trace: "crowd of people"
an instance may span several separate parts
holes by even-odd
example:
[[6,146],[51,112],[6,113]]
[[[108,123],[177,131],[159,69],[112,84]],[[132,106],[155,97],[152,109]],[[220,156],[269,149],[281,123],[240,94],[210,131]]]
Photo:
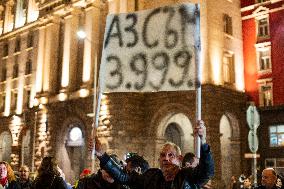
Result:
[[245,176],[243,173],[238,179],[234,176],[232,176],[231,181],[231,185],[230,189],[284,189],[284,185],[282,184],[284,180],[283,176],[279,174],[277,174],[275,170],[272,168],[267,168],[263,170],[261,176],[261,184],[257,186],[254,186],[252,178],[252,176]]
[[[0,164],[0,189],[91,189],[212,189],[211,180],[214,174],[214,163],[210,148],[204,137],[204,123],[200,121],[194,131],[201,138],[200,155],[199,159],[193,153],[189,152],[183,156],[179,147],[175,144],[171,142],[166,142],[160,150],[159,157],[159,168],[150,168],[148,163],[143,157],[136,153],[130,153],[126,155],[125,161],[119,160],[117,156],[113,154],[107,154],[103,148],[100,141],[96,135],[96,130],[93,131],[93,138],[95,141],[95,153],[100,162],[100,168],[96,173],[92,173],[89,169],[84,169],[80,175],[80,178],[72,186],[65,181],[65,176],[63,172],[60,168],[55,158],[51,156],[44,157],[37,171],[35,178],[31,179],[29,175],[30,171],[28,166],[21,166],[16,176],[9,163],[2,161]],[[261,185],[257,187],[252,187],[251,178],[243,176],[241,181],[232,177],[232,184],[230,189],[237,189],[241,188],[248,189],[283,189],[281,182],[277,180],[277,174],[273,169],[270,168],[263,170],[262,175]],[[93,147],[90,144],[90,151]],[[93,145],[93,140],[89,143]]]

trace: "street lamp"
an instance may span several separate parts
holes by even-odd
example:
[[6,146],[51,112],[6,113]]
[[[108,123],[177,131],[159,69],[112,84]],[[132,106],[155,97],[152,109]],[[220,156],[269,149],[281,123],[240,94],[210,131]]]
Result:
[[77,36],[81,39],[85,39],[87,36],[86,32],[83,30],[81,29],[77,31]]

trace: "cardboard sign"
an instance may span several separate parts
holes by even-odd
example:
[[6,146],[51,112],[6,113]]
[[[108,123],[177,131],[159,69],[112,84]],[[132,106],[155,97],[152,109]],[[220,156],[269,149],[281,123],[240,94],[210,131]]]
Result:
[[100,72],[100,87],[103,92],[139,92],[162,91],[194,90],[196,78],[196,63],[195,61],[197,49],[196,39],[199,39],[200,34],[199,29],[199,17],[197,22],[196,15],[200,14],[197,4],[178,4],[180,5],[162,7],[154,9],[132,13],[109,15],[107,19],[105,31],[104,42]]

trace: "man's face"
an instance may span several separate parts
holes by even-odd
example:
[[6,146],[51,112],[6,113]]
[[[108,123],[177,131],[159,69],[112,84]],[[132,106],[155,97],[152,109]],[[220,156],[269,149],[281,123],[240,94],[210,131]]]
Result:
[[160,165],[160,167],[162,170],[170,167],[174,164],[175,165],[180,166],[180,160],[178,154],[177,156],[177,152],[172,145],[167,145],[163,147],[160,153],[159,161]]
[[272,188],[273,186],[274,184],[275,186],[277,177],[274,175],[272,170],[268,170],[267,169],[263,170],[262,175],[262,177],[261,184],[267,188]]
[[20,176],[21,180],[28,180],[29,176],[29,171],[26,167],[22,167],[19,171],[20,172]]
[[0,164],[0,179],[8,177],[7,176],[7,169],[5,165],[6,164]]
[[251,184],[250,180],[248,178],[244,180],[244,187],[245,189],[250,188]]

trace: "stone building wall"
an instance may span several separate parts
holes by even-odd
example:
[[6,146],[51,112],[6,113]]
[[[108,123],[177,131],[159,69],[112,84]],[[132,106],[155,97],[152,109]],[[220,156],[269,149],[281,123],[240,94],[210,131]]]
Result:
[[[108,152],[116,153],[121,159],[126,152],[137,152],[145,157],[151,165],[157,167],[157,162],[159,154],[159,150],[161,146],[166,140],[165,135],[159,136],[160,123],[165,116],[180,113],[186,114],[194,126],[195,114],[195,92],[191,91],[185,92],[164,92],[154,93],[130,94],[117,93],[109,94],[105,97],[110,105],[108,115],[104,117],[104,121],[101,120],[98,134]],[[222,174],[221,170],[222,158],[222,150],[220,147],[220,120],[223,115],[227,115],[229,119],[232,128],[231,147],[230,156],[233,170],[228,170],[228,174],[240,175],[243,166],[242,162],[243,158],[244,148],[246,144],[245,140],[241,141],[243,134],[242,130],[246,126],[245,121],[245,94],[232,91],[228,89],[211,85],[203,85],[202,118],[205,122],[207,126],[207,140],[211,147],[214,156],[215,164],[215,179],[218,184],[222,183]]]

